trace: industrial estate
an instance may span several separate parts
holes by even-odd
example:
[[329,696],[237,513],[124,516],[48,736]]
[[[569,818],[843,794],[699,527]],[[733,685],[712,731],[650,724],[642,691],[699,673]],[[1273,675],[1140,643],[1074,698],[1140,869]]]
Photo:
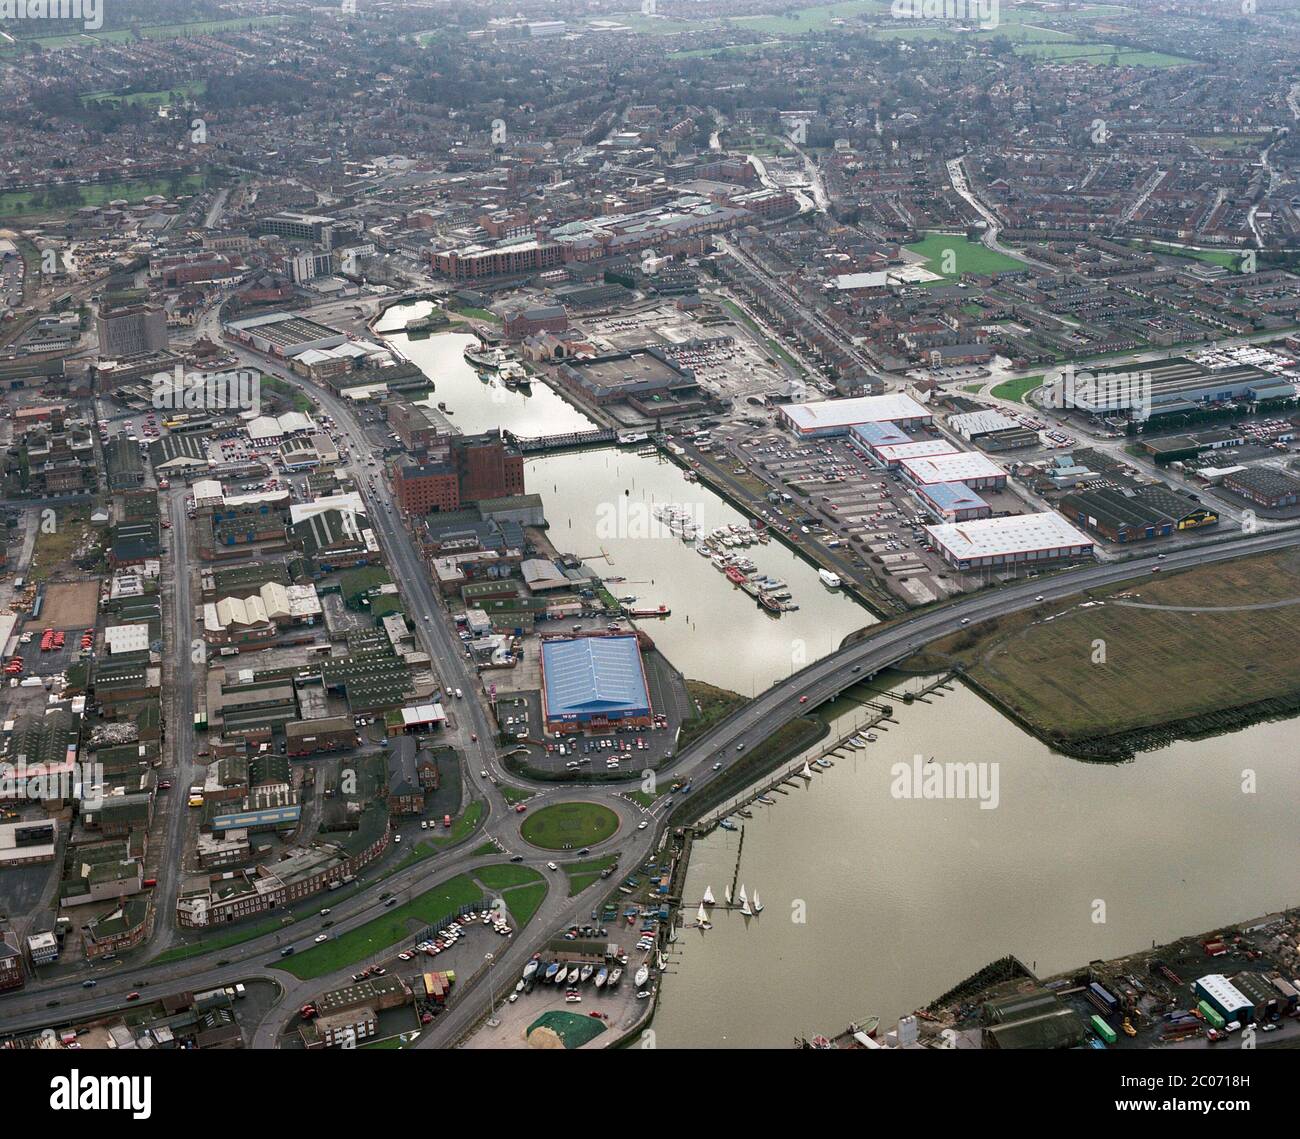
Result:
[[30,1060],[100,1049],[154,1062],[170,1051],[691,1048],[1094,1051],[1211,1058],[1300,1047],[1296,714],[1300,714],[1300,8],[1290,5],[1024,3],[984,7],[737,0],[627,4],[134,0],[0,20],[0,445],[4,448],[0,561],[0,1050]]

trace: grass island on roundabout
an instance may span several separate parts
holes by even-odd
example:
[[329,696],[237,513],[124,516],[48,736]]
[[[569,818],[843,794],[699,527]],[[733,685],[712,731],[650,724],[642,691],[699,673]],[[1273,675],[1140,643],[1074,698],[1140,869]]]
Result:
[[525,817],[520,828],[521,837],[531,845],[544,849],[558,851],[592,846],[607,839],[618,831],[620,823],[618,814],[609,807],[594,802],[576,801],[553,804],[539,808]]

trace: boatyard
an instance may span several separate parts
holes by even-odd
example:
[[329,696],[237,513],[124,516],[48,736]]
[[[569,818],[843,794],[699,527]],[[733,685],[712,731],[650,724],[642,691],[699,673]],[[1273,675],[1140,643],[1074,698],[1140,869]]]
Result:
[[898,1048],[978,1049],[1035,1048],[1300,1048],[1300,910],[1291,910],[1174,942],[1119,959],[1092,962],[1086,967],[1039,980],[1028,966],[1012,956],[997,960],[888,1030],[878,1028],[878,1017],[854,1021],[835,1035],[816,1034],[796,1038],[796,1045],[804,1048],[866,1050]]

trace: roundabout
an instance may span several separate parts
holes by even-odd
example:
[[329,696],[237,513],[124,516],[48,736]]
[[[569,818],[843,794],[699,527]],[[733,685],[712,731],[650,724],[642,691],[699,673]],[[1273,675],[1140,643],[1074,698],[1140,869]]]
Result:
[[538,808],[523,820],[520,831],[523,840],[538,848],[555,851],[575,849],[595,845],[608,839],[618,831],[620,824],[619,815],[609,807],[589,801],[561,802]]

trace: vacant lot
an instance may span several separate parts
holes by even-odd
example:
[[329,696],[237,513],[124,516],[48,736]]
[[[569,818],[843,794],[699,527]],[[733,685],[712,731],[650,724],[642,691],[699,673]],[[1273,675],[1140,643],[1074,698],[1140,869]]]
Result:
[[1300,696],[1300,656],[1294,649],[1300,634],[1300,551],[1285,551],[1172,574],[1153,575],[1064,604],[1048,603],[1032,611],[981,624],[937,644],[907,667],[927,668],[962,663],[972,681],[1051,740],[1062,742],[1115,735],[1206,717],[1209,731],[1217,714],[1263,701],[1286,701]]
[[95,623],[99,596],[98,582],[93,581],[51,584],[47,586],[39,624],[44,627],[66,630],[89,628]]

